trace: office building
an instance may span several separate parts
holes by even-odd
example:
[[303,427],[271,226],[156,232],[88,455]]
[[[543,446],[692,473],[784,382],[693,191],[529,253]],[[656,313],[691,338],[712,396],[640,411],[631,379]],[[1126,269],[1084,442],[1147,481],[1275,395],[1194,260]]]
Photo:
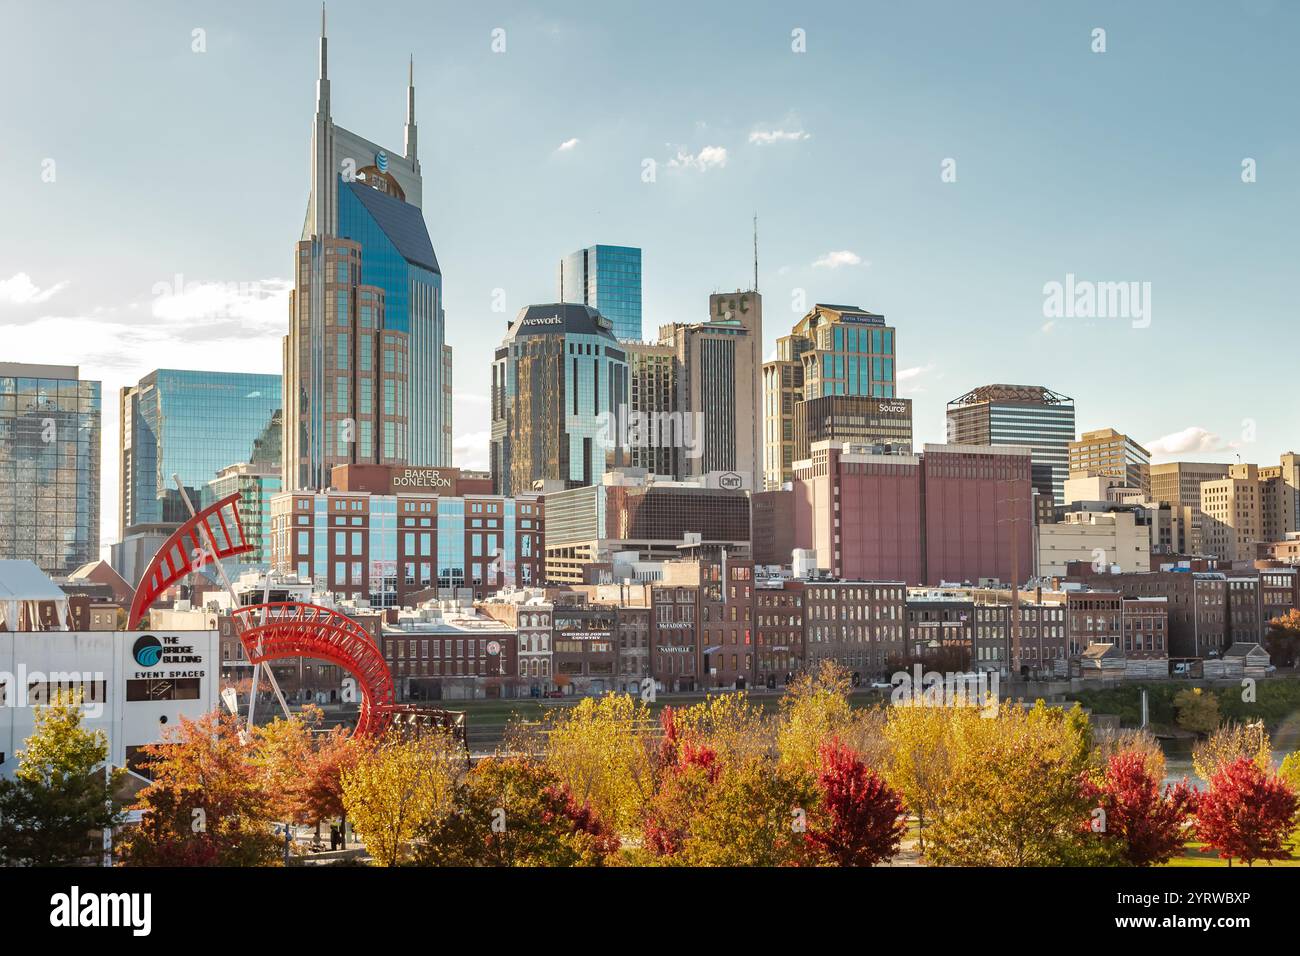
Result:
[[794,419],[794,452],[796,461],[809,458],[813,444],[824,441],[850,442],[855,445],[875,446],[882,450],[909,453],[912,449],[912,400],[903,398],[876,398],[847,395],[824,395],[816,398],[807,399],[796,404]]
[[569,254],[560,260],[558,276],[558,295],[561,302],[585,305],[594,309],[610,320],[614,336],[621,341],[641,341],[643,336],[642,321],[642,257],[640,248],[608,245],[594,245]]
[[688,447],[698,431],[696,423],[685,418],[678,406],[676,357],[673,346],[629,341],[623,343],[628,363],[630,413],[626,419],[626,434],[620,437],[626,453],[625,460],[630,467],[644,469],[652,474],[670,476],[675,474],[677,456],[673,450]]
[[239,462],[221,470],[215,478],[209,482],[205,497],[207,501],[214,502],[233,494],[239,494],[239,516],[244,529],[245,541],[253,546],[254,551],[238,557],[238,563],[266,567],[271,562],[270,527],[271,500],[281,492],[280,464]]
[[[121,448],[119,456],[120,532],[123,543],[134,536],[168,534],[191,516],[173,477],[178,476],[195,510],[214,500],[208,497],[210,482],[231,465],[245,463],[262,473],[278,472],[281,458],[281,376],[272,374],[162,369],[147,374],[135,385],[122,388],[119,396]],[[114,567],[130,581],[133,577],[115,562]]]
[[1101,476],[1121,479],[1124,486],[1140,490],[1145,495],[1150,494],[1150,452],[1130,437],[1108,427],[1083,433],[1079,439],[1069,443],[1069,470],[1071,478],[1078,477]]
[[510,324],[505,338],[494,354],[491,385],[491,468],[494,491],[505,496],[531,492],[539,482],[550,488],[568,488],[598,483],[607,468],[624,463],[620,438],[628,403],[628,365],[626,352],[614,338],[609,321],[593,308],[574,303],[525,306]]
[[1183,534],[1177,545],[1178,554],[1203,554],[1202,538],[1201,487],[1202,482],[1217,480],[1227,476],[1229,466],[1225,463],[1191,462],[1170,462],[1150,465],[1151,499],[1170,504],[1181,515]]
[[1069,445],[1075,438],[1075,409],[1073,399],[1040,386],[994,384],[978,387],[947,404],[947,436],[950,443],[976,445],[1012,445],[1029,447],[1032,452],[1033,484],[1039,494],[1051,497],[1055,504],[1064,504],[1064,482],[1069,476]]
[[422,184],[414,109],[413,66],[409,72],[404,150],[391,151],[333,122],[327,64],[327,42],[322,25],[315,117],[311,139],[311,187],[306,218],[295,256],[295,285],[290,302],[290,330],[284,341],[284,456],[282,474],[286,490],[325,488],[332,466],[347,463],[426,466],[449,466],[451,454],[451,391],[441,272],[421,210]]
[[0,558],[33,561],[43,573],[63,577],[99,556],[100,520],[101,382],[80,379],[79,367],[0,362]]
[[1137,572],[1151,570],[1152,530],[1147,513],[1141,508],[1108,511],[1069,511],[1057,522],[1037,525],[1037,575],[1041,577],[1061,577],[1067,574],[1070,562],[1084,562],[1100,568],[1109,567],[1125,572]]

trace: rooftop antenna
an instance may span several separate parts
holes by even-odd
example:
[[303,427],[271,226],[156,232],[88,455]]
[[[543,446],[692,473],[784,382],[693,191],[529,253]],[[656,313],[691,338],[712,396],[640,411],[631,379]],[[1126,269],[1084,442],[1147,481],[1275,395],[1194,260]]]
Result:
[[753,219],[753,234],[754,256],[754,281],[753,288],[756,293],[758,290],[758,241],[757,216],[755,211]]

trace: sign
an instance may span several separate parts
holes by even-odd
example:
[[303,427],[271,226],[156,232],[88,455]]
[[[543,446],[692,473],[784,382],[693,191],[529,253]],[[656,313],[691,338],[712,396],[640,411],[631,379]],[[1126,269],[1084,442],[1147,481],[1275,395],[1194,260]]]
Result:
[[736,490],[743,488],[743,480],[740,475],[733,472],[722,474],[718,479],[719,487],[725,489]]
[[501,650],[501,644],[494,640],[488,642],[486,646],[486,650],[489,655],[494,656],[498,655]]
[[386,173],[388,170],[388,158],[386,152],[382,150],[375,154],[375,163],[379,171]]
[[173,679],[205,676],[206,664],[204,656],[190,643],[184,643],[179,635],[163,635],[143,634],[133,642],[131,652],[133,662],[142,669],[127,676],[135,678],[162,678]]
[[882,402],[878,404],[877,408],[879,412],[886,413],[905,413],[908,411],[906,404],[900,401],[894,402]]
[[434,468],[407,468],[399,472],[393,472],[391,483],[394,488],[406,487],[429,488],[452,488],[454,483],[453,478],[443,474],[441,470]]

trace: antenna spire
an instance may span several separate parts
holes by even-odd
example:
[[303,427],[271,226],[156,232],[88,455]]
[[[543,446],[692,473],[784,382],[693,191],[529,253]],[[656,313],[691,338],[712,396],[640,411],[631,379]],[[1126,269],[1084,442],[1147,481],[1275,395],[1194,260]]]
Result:
[[758,290],[758,237],[757,216],[756,211],[753,218],[754,278],[753,288],[756,293]]

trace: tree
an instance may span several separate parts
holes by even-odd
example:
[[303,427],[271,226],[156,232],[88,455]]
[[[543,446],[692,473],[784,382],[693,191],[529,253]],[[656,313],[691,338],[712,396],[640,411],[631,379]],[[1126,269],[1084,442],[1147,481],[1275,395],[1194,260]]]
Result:
[[953,741],[956,724],[978,718],[978,713],[968,708],[924,706],[918,703],[889,707],[884,731],[888,749],[885,767],[886,779],[903,797],[910,811],[918,817],[920,851],[925,853],[927,823],[938,819],[946,805],[944,798],[950,788],[954,769]]
[[1202,735],[1207,734],[1214,730],[1220,722],[1218,697],[1211,693],[1204,693],[1201,687],[1184,689],[1176,694],[1173,701],[1176,712],[1176,719],[1178,726],[1185,730]]
[[83,728],[81,703],[72,697],[36,709],[33,734],[25,740],[14,779],[0,781],[0,865],[59,866],[88,863],[100,852],[96,847],[98,832],[121,823],[122,814],[112,798],[114,785],[122,772],[105,773],[104,765],[109,751],[104,733]]
[[316,825],[318,839],[321,821],[344,817],[346,813],[343,797],[343,775],[355,769],[359,761],[365,758],[374,743],[371,738],[355,736],[342,727],[336,727],[328,733],[317,736],[307,763],[302,769],[301,798],[304,804],[307,819]]
[[724,768],[709,788],[703,804],[690,822],[688,834],[679,851],[667,860],[689,866],[742,866],[746,867],[799,865],[807,861],[808,851],[805,838],[808,814],[816,804],[817,794],[806,774],[775,766],[770,760],[758,760],[739,766]]
[[554,715],[546,738],[545,755],[547,764],[581,804],[588,804],[599,817],[621,832],[630,832],[638,826],[645,804],[653,790],[653,745],[648,731],[655,726],[647,705],[630,695],[610,693],[598,698],[586,697],[576,705]]
[[666,718],[670,723],[664,724],[666,736],[679,737],[695,746],[709,748],[720,762],[737,765],[771,755],[772,750],[771,721],[744,692],[709,695],[703,700],[677,712],[668,707],[661,715],[661,725]]
[[431,730],[406,739],[392,733],[379,745],[359,756],[354,766],[341,773],[342,803],[373,860],[380,866],[397,866],[410,856],[414,839],[419,832],[452,810],[456,783],[463,768],[463,750],[452,734],[442,730]]
[[902,836],[906,829],[905,807],[899,795],[846,746],[836,739],[820,747],[821,768],[817,778],[820,801],[815,825],[807,831],[807,842],[817,855],[839,866],[872,866],[897,854]]
[[1161,792],[1156,767],[1163,767],[1163,762],[1157,763],[1146,750],[1134,749],[1114,753],[1109,757],[1104,773],[1085,776],[1082,785],[1083,795],[1094,807],[1085,825],[1113,847],[1124,862],[1133,866],[1148,866],[1165,863],[1181,850],[1187,838],[1189,814],[1194,811],[1196,792],[1184,781]]
[[1265,773],[1271,769],[1272,749],[1270,737],[1262,721],[1249,724],[1229,723],[1216,728],[1206,740],[1197,743],[1193,749],[1193,766],[1197,774],[1207,780],[1241,756],[1254,761]]
[[481,761],[456,789],[454,811],[424,826],[414,860],[421,865],[448,866],[602,866],[618,850],[620,841],[585,804],[580,804],[553,771],[541,762],[530,758],[489,758]]
[[777,731],[777,749],[781,766],[787,769],[815,772],[818,765],[820,745],[848,729],[853,721],[849,698],[851,684],[850,673],[832,660],[824,660],[816,670],[804,673],[791,683],[782,699]]
[[280,857],[281,843],[272,831],[271,801],[262,777],[252,760],[252,746],[236,716],[212,712],[195,721],[181,717],[179,724],[167,730],[161,743],[143,748],[154,780],[138,796],[137,808],[143,812],[140,826],[128,832],[122,846],[123,860],[130,866],[245,866],[270,864]]
[[[1078,822],[1088,816],[1090,807],[1078,784],[1089,764],[1092,746],[1088,718],[1077,705],[1068,711],[1039,702],[1029,709],[1011,701],[1003,704],[996,716],[955,719],[949,745],[952,773],[938,799],[938,813],[927,848],[927,859],[938,865],[1039,866],[1090,863],[1105,849],[1094,840],[1086,840]],[[947,708],[954,717],[971,708]]]
[[1242,755],[1219,771],[1209,780],[1209,790],[1200,797],[1197,812],[1197,832],[1203,841],[1218,852],[1220,858],[1243,860],[1249,867],[1256,860],[1287,859],[1291,854],[1285,842],[1292,829],[1297,809],[1297,795],[1282,777],[1267,772],[1248,757]]
[[1274,618],[1269,622],[1264,644],[1276,666],[1294,666],[1300,654],[1300,610],[1291,607],[1284,615]]

